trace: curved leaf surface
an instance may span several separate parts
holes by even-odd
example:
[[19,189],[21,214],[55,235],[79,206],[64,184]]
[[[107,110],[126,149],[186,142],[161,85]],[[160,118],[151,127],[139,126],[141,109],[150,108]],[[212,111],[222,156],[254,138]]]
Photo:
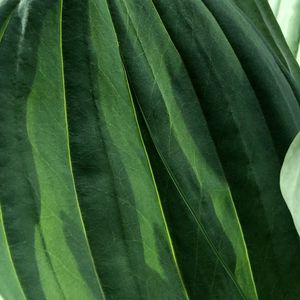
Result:
[[[0,267],[7,270],[0,273],[0,299],[129,299],[298,299],[300,295],[300,242],[290,214],[280,193],[279,178],[281,163],[290,144],[300,127],[300,104],[299,68],[285,42],[266,0],[191,0],[185,1],[139,0],[1,0],[0,5],[0,201]],[[286,200],[296,221],[297,207],[295,200]],[[288,199],[295,197],[296,189],[286,192]],[[294,168],[285,178],[298,171]]]
[[[266,0],[255,0],[256,5],[262,17],[263,21],[261,28],[266,27],[269,31],[274,41],[284,57],[286,62],[288,66],[289,71],[294,79],[298,82],[300,81],[300,71],[299,66],[295,60],[295,58],[292,53],[278,23],[273,14]],[[264,22],[265,26],[262,26]],[[246,15],[248,13],[245,11]]]
[[300,222],[299,218],[300,208],[300,134],[298,133],[291,145],[287,153],[281,170],[280,179],[280,183],[281,191],[289,209],[291,213],[297,230],[300,236]]
[[[289,216],[282,199],[278,185],[280,165],[271,133],[258,97],[243,68],[243,61],[239,61],[228,40],[213,16],[202,3],[195,1],[185,3],[175,0],[171,6],[160,0],[154,1],[164,23],[186,66],[205,116],[232,193],[245,234],[256,284],[260,296],[264,298],[273,298],[280,293],[286,294],[289,290],[286,285],[291,283],[293,292],[297,295],[296,289],[298,280],[299,264],[295,265],[295,261],[299,262],[299,243],[294,231],[287,236],[286,232],[292,228],[291,222],[287,222]],[[277,266],[281,264],[283,253],[290,253],[288,264],[284,264],[280,274]],[[188,16],[189,11],[193,11],[192,17],[181,18],[181,14]],[[277,219],[274,210],[274,204],[280,214]],[[264,268],[269,275],[261,271],[262,260],[264,264]],[[177,26],[173,26],[173,19],[177,19]],[[273,226],[282,228],[274,231]],[[273,282],[277,282],[275,290]],[[280,250],[278,244],[283,244]],[[277,103],[272,103],[273,108]]]
[[[20,284],[19,279],[16,273],[8,244],[5,230],[3,221],[1,205],[0,206],[0,250],[1,248],[0,264],[1,268],[0,273],[0,298],[9,299],[25,299],[25,296]],[[0,8],[1,21],[0,28],[0,43],[7,27],[10,17],[12,13],[13,7],[7,8],[7,3],[4,3]]]
[[297,54],[300,41],[300,0],[290,0],[288,1],[281,1],[280,7],[277,16],[277,20],[280,25],[281,29],[294,56],[298,55]]
[[16,270],[26,295],[31,299],[79,299],[100,299],[104,298],[94,266],[82,223],[71,170],[65,107],[65,98],[61,44],[61,1],[20,1],[11,18],[0,46],[0,96],[1,102],[0,115],[1,153],[0,157],[1,171],[1,182],[0,197],[7,238]]
[[95,261],[96,267],[108,299],[185,299],[187,296],[173,251],[152,172],[139,130],[128,84],[120,55],[116,36],[106,1],[76,1],[76,6],[73,1],[65,0],[63,23],[65,70],[70,131],[70,141],[76,185],[91,248]]
[[1,209],[0,212],[0,247],[1,251],[0,262],[0,299],[5,299],[10,300],[17,299],[24,300],[26,299],[15,270],[13,262],[7,240],[3,222]]
[[[202,111],[188,75],[179,55],[167,34],[151,1],[146,1],[142,4],[132,1],[110,1],[110,6],[115,24],[130,82],[132,88],[157,152],[180,197],[181,205],[170,202],[166,204],[185,211],[185,218],[181,215],[181,219],[189,223],[188,228],[193,228],[193,234],[186,237],[182,234],[180,244],[187,243],[185,248],[189,255],[177,246],[178,255],[189,292],[194,298],[203,295],[210,297],[223,295],[237,299],[246,298],[255,299],[256,295],[246,250],[231,196],[212,142]],[[218,278],[219,290],[214,290],[214,276]],[[191,258],[187,263],[181,255],[186,255]],[[191,269],[195,269],[194,274],[190,274]],[[198,255],[201,248],[202,256]],[[198,281],[197,286],[192,280]],[[191,265],[198,260],[198,264]]]
[[273,11],[275,16],[277,16],[279,9],[281,1],[282,0],[269,0],[269,3]]

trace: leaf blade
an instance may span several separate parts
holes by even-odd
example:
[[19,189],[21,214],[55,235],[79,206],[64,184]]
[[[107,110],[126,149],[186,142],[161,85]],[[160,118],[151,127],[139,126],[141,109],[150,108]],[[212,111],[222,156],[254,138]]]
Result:
[[[162,297],[163,298],[186,299],[187,297],[176,262],[171,243],[160,206],[160,200],[156,190],[155,183],[139,131],[125,73],[107,3],[103,1],[78,1],[74,7],[74,1],[65,1],[65,34],[64,43],[66,66],[67,100],[69,115],[72,160],[75,173],[75,181],[92,251],[96,260],[97,270],[109,296],[115,298],[141,299]],[[74,27],[78,34],[73,38]],[[77,74],[81,74],[79,85]]]
[[[213,213],[214,208],[209,207],[208,214],[216,224],[221,223],[230,240],[235,248],[238,258],[242,260],[247,257],[243,243],[243,239],[240,230],[236,227],[238,224],[227,187],[222,178],[222,172],[219,168],[218,160],[214,160],[214,152],[201,111],[199,109],[198,102],[181,62],[168,37],[163,30],[150,1],[142,5],[134,5],[134,1],[118,3],[111,1],[111,9],[130,81],[130,87],[134,92],[138,103],[144,115],[154,143],[160,154],[164,164],[177,180],[190,206],[199,220],[198,228],[203,221],[211,239],[213,235],[213,229],[207,227],[205,216],[199,218],[200,213],[197,208],[200,195],[207,193],[206,199],[201,201],[210,203],[209,196],[216,201],[210,205],[215,205],[217,217]],[[224,278],[228,276],[230,284],[225,287],[221,282],[219,291],[211,291],[205,290],[204,285],[199,283],[199,294],[201,289],[208,294],[221,292],[223,288],[223,294],[229,293],[230,288],[234,296],[244,298],[243,292],[251,294],[254,299],[255,295],[251,274],[246,262],[243,266],[250,288],[239,289],[242,279],[236,276],[230,267],[225,272]],[[202,242],[209,250],[205,250],[205,258],[214,257],[215,253],[207,242]],[[228,229],[232,225],[236,231],[235,237],[230,236]],[[225,221],[227,212],[232,217],[226,228]],[[185,100],[184,105],[180,106],[179,95]],[[221,207],[227,208],[223,217]],[[189,213],[189,214],[195,224],[195,218]],[[205,240],[203,233],[197,233]],[[227,255],[224,260],[227,261],[231,256]],[[193,290],[188,291],[195,297]],[[189,118],[194,121],[192,126]],[[208,160],[202,159],[202,154]],[[215,225],[220,231],[220,225]],[[224,261],[223,253],[217,260],[221,257]],[[202,268],[208,271],[203,264]],[[147,10],[147,16],[143,13]],[[199,132],[196,140],[196,132]],[[221,239],[224,233],[220,233]],[[201,184],[205,186],[202,190]],[[201,142],[198,141],[201,135]],[[204,173],[208,179],[205,179]],[[189,280],[185,282],[190,284]]]
[[299,209],[300,209],[299,202],[299,185],[300,171],[299,164],[300,134],[298,133],[290,146],[283,163],[280,175],[280,186],[282,194],[292,215],[294,223],[296,227],[298,234],[300,234]]
[[[93,265],[80,216],[70,165],[65,110],[62,61],[60,44],[61,36],[61,1],[32,1],[27,3],[21,1],[8,26],[7,38],[1,45],[2,54],[6,58],[1,60],[1,99],[5,104],[1,111],[3,118],[0,131],[5,137],[4,149],[1,154],[1,163],[5,162],[1,175],[7,187],[5,192],[1,190],[1,198],[3,213],[9,244],[13,244],[12,253],[18,275],[27,296],[33,299],[41,299],[55,297],[100,299],[104,298]],[[16,163],[12,154],[22,152]],[[18,190],[13,188],[12,179],[18,183]],[[9,175],[3,176],[11,164]],[[5,128],[11,127],[9,134],[5,133]],[[11,100],[10,104],[4,101],[5,97]],[[22,259],[21,253],[26,256],[26,260]],[[34,283],[35,289],[30,288]]]

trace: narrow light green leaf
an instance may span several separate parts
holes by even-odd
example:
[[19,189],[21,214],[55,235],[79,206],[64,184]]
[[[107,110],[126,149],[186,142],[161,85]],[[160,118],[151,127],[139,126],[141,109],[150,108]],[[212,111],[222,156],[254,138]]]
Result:
[[10,252],[9,246],[8,245],[3,222],[1,208],[0,210],[0,247],[1,251],[0,262],[0,299],[11,300],[19,299],[24,300],[26,299],[21,286],[15,270]]
[[10,17],[11,16],[7,17],[1,25],[0,30],[0,43],[2,39],[8,24]]
[[[274,20],[274,18],[270,17],[270,9],[267,8],[266,0],[261,0],[263,1],[256,0],[256,3],[262,7],[262,13],[264,17],[264,21],[269,28],[275,40],[280,48],[286,59],[288,63],[290,70],[292,74],[299,83],[300,79],[300,71],[299,67],[293,58],[293,55],[285,39],[283,36],[282,32],[277,21]],[[294,19],[295,23],[294,22],[295,27],[292,30],[298,30],[297,34],[299,38],[299,20]],[[281,3],[278,8],[272,7],[273,11],[277,19],[279,10]],[[293,1],[279,1],[284,2],[283,6],[289,4],[289,5],[293,4]],[[289,19],[285,20],[282,22],[289,22]],[[273,10],[277,9],[276,11]],[[298,23],[298,25],[295,24]]]
[[0,23],[2,24],[7,18],[15,8],[19,2],[19,0],[0,0]]
[[292,52],[296,57],[298,49],[300,38],[300,0],[283,0],[281,2],[277,18],[283,33]]
[[73,180],[70,162],[65,105],[65,98],[61,41],[61,1],[33,1],[21,1],[10,20],[5,37],[0,46],[0,95],[1,99],[0,116],[1,152],[0,150],[1,180],[0,198],[7,237],[15,267],[26,295],[30,299],[104,299],[94,266],[81,218]]
[[18,2],[17,0],[6,0],[8,1],[4,1],[0,2],[0,42],[1,42],[11,16]]
[[280,4],[282,0],[269,0],[269,3],[273,11],[275,16],[279,15],[278,14],[279,9],[280,5]]
[[300,217],[299,219],[300,211],[300,133],[298,133],[291,145],[287,153],[281,170],[280,179],[280,183],[281,191],[289,209],[291,213],[297,230],[300,236]]
[[294,58],[294,57],[286,41],[279,25],[277,21],[273,15],[271,10],[266,0],[255,0],[258,8],[263,18],[265,24],[268,28],[274,40],[284,57],[288,65],[289,71],[296,82],[300,82],[300,70],[298,65]]

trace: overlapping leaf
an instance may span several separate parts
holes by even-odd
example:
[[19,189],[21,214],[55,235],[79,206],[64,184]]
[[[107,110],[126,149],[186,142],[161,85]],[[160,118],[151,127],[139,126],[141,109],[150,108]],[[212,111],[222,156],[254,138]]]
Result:
[[[0,2],[0,200],[2,213],[0,220],[0,296],[6,299],[230,299],[298,299],[300,295],[300,249],[299,238],[279,189],[280,166],[289,145],[300,128],[300,70],[288,48],[266,1],[208,0],[199,1],[129,0],[22,0]],[[287,201],[295,220],[296,206]]]
[[0,84],[1,96],[0,119],[1,148],[0,157],[1,171],[0,176],[1,184],[0,195],[4,226],[16,272],[26,295],[30,299],[81,299],[104,298],[96,272],[81,218],[71,169],[66,118],[66,110],[61,42],[61,1],[21,1],[12,14],[0,47]]
[[287,153],[282,167],[280,181],[280,185],[283,196],[286,201],[287,205],[289,208],[293,217],[294,222],[298,232],[300,235],[300,221],[299,217],[300,211],[300,184],[299,179],[300,181],[300,164],[299,160],[300,158],[300,134],[298,134],[292,143]]
[[272,8],[273,12],[277,19],[283,33],[286,39],[290,49],[293,54],[297,59],[297,60],[300,65],[300,0],[269,0],[270,5]]

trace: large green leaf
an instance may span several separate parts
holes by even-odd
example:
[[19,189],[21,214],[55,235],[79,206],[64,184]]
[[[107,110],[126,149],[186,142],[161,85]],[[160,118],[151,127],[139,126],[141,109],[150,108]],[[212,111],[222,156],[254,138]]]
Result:
[[0,299],[19,299],[21,300],[26,299],[15,270],[12,259],[9,247],[8,246],[6,235],[3,222],[1,209],[0,212],[0,247],[1,251],[0,262]]
[[[8,244],[5,230],[3,222],[2,211],[0,204],[0,247],[1,251],[0,262],[0,299],[25,299],[25,297],[18,278],[16,274],[13,262]],[[7,3],[0,7],[1,20],[0,27],[0,43],[7,27],[8,22],[14,6],[8,7]],[[0,187],[3,188],[3,186]]]
[[[168,36],[151,1],[146,1],[142,4],[137,5],[137,1],[111,1],[111,9],[117,30],[122,52],[132,88],[157,152],[160,159],[179,195],[178,202],[169,198],[164,204],[182,212],[180,216],[175,210],[176,218],[169,222],[174,226],[173,221],[177,223],[179,217],[182,224],[186,222],[176,244],[180,265],[190,295],[194,298],[201,297],[222,297],[245,298],[256,299],[256,294],[244,242],[228,186],[225,179],[200,106],[187,72],[177,51]],[[214,285],[215,275],[220,287],[216,290]],[[178,6],[181,13],[186,12]],[[188,235],[187,230],[194,230]]]
[[[71,169],[65,106],[65,98],[61,41],[61,1],[21,1],[11,17],[0,46],[0,84],[1,96],[0,119],[1,148],[0,157],[1,170],[0,179],[1,183],[0,196],[6,234],[17,274],[27,296],[31,299],[80,299],[103,298],[103,292],[97,276],[82,222]],[[21,299],[12,297],[6,299]]]
[[[70,131],[70,138],[75,179],[92,252],[95,258],[95,264],[108,299],[183,299],[187,297],[174,254],[151,169],[138,126],[128,84],[119,52],[116,36],[106,1],[73,1],[65,1],[64,12],[64,55]],[[72,36],[75,29],[76,35]]]
[[300,236],[300,217],[299,219],[300,211],[300,151],[300,133],[298,133],[291,145],[287,153],[281,170],[280,183],[281,191],[293,217],[294,223]]
[[[279,299],[284,297],[297,298],[300,292],[297,283],[300,279],[299,274],[300,263],[299,246],[299,241],[292,224],[278,187],[280,166],[288,146],[299,129],[299,97],[294,91],[274,56],[261,37],[245,16],[231,1],[224,1],[224,5],[219,5],[218,1],[204,1],[220,25],[234,50],[245,72],[254,91],[265,120],[253,120],[249,125],[245,125],[245,118],[241,118],[242,123],[247,129],[248,133],[243,134],[243,140],[248,140],[246,145],[248,157],[245,161],[245,170],[241,172],[241,163],[236,163],[232,154],[236,144],[232,143],[229,151],[220,146],[219,148],[224,154],[223,158],[224,166],[233,194],[248,247],[250,258],[259,295],[266,299],[279,297]],[[269,275],[265,277],[261,271],[262,264]],[[217,144],[223,139],[220,134],[215,140]],[[296,91],[300,88],[298,82],[294,82]],[[241,90],[240,98],[245,98],[244,90]],[[243,152],[237,148],[235,157]],[[263,128],[267,128],[269,132],[262,133]],[[228,157],[232,159],[232,163],[228,164]],[[250,112],[252,108],[247,108],[246,113]],[[255,116],[257,119],[259,113],[255,112]],[[253,106],[253,100],[248,104]]]
[[[266,121],[269,112],[261,105],[261,97],[257,91],[268,92],[275,99],[279,97],[275,90],[261,84],[259,90],[255,90],[251,84],[256,78],[246,73],[247,67],[243,60],[238,60],[226,37],[213,17],[202,4],[195,1],[184,3],[175,0],[171,6],[160,0],[155,0],[159,13],[167,28],[170,35],[183,59],[188,70],[201,105],[205,113],[206,119],[229,183],[244,230],[259,295],[266,299],[273,298],[280,293],[284,295],[289,292],[288,283],[297,286],[299,268],[299,264],[295,267],[298,271],[292,271],[291,267],[295,259],[295,253],[300,252],[298,239],[294,232],[289,235],[284,234],[291,229],[292,223],[285,221],[290,218],[281,197],[278,183],[279,179],[280,161],[277,156],[273,137],[268,125],[274,126],[275,120]],[[288,259],[290,266],[282,265],[282,257],[286,252],[291,254]],[[274,109],[280,111],[283,105],[272,100],[269,105]],[[250,28],[246,39],[260,39]],[[188,15],[188,11],[193,11],[193,19],[187,18],[180,18],[180,13]],[[256,50],[262,55],[271,55],[266,51]],[[247,22],[241,15],[236,22]],[[279,123],[290,126],[290,119]],[[231,21],[230,25],[237,34],[235,24]],[[268,213],[274,210],[274,205],[279,215]],[[267,275],[261,271],[262,261]],[[174,19],[178,20],[176,28],[172,23]],[[279,289],[273,289],[275,281]],[[236,13],[232,9],[227,8],[228,12]],[[289,105],[292,98],[286,97]],[[283,230],[272,230],[278,226]],[[277,76],[272,69],[271,76]],[[237,24],[244,29],[248,26]],[[291,135],[297,130],[292,128]],[[281,138],[274,135],[276,141]],[[291,113],[281,112],[287,116]],[[286,128],[283,134],[288,133]],[[274,240],[277,246],[273,246]],[[284,237],[285,242],[281,244]],[[235,20],[232,15],[231,20]],[[282,269],[277,269],[281,265]]]
[[300,42],[300,0],[282,0],[276,17],[280,25],[282,31],[293,54],[296,56],[297,54]]
[[269,0],[269,3],[273,11],[275,16],[277,16],[279,9],[281,1],[282,0]]
[[[285,38],[290,49],[289,51],[284,52],[289,56],[288,52],[291,52],[297,59],[299,65],[300,63],[300,57],[299,59],[300,51],[300,0],[269,0],[269,2],[274,14],[275,15],[280,26],[283,34]],[[300,80],[299,76],[297,80]]]

